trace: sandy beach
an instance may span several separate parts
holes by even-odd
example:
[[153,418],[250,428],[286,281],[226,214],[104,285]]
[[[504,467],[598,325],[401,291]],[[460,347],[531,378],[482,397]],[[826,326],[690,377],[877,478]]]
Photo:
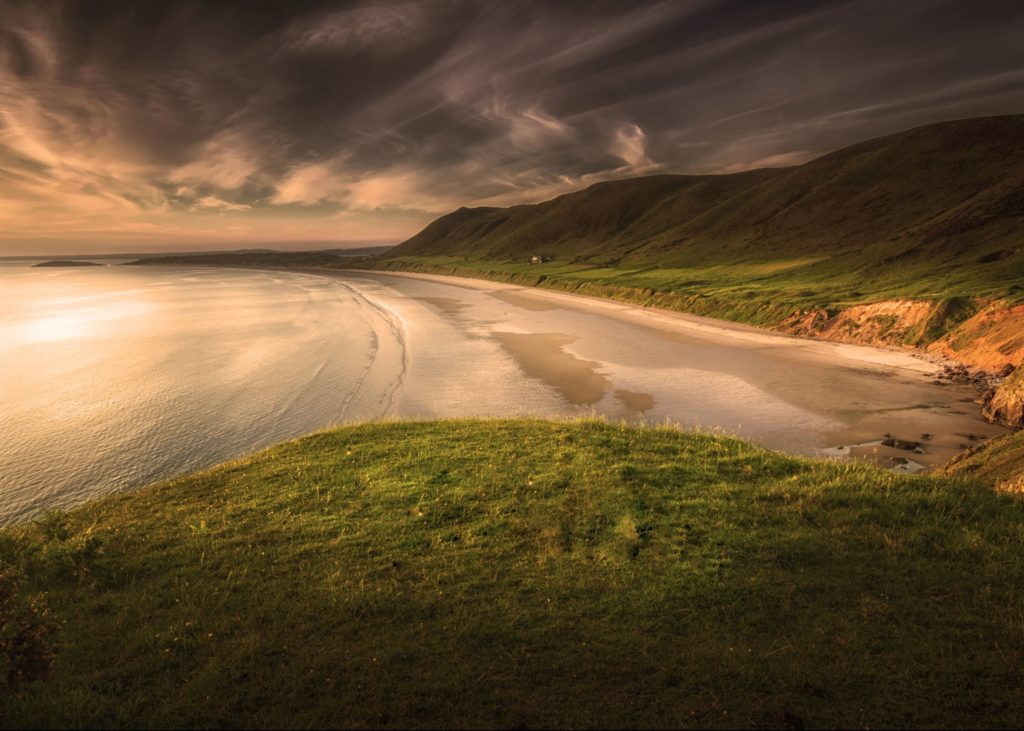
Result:
[[[818,456],[871,458],[886,466],[909,470],[941,463],[965,447],[1005,431],[981,419],[976,392],[966,386],[934,384],[935,363],[911,352],[801,339],[748,326],[577,295],[471,279],[420,274],[316,271],[310,273],[337,278],[400,321],[406,360],[402,393],[397,395],[393,415],[411,417],[451,414],[497,415],[526,412],[545,414],[598,414],[613,418],[722,430],[788,452]],[[527,378],[527,386],[515,380],[518,393],[509,393],[505,379],[511,367]],[[921,443],[917,450],[885,446],[886,438]],[[450,399],[446,404],[424,402],[432,392]]]

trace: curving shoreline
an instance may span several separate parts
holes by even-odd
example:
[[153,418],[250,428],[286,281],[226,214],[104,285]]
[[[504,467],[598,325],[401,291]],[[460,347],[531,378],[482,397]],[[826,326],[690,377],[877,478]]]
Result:
[[[1007,430],[984,421],[974,388],[960,384],[936,385],[934,373],[943,361],[903,350],[806,339],[740,324],[598,298],[481,280],[416,273],[303,269],[307,272],[376,288],[373,294],[410,324],[414,341],[416,326],[426,321],[496,343],[538,387],[552,390],[578,411],[585,408],[615,418],[661,421],[667,419],[683,426],[722,429],[767,446],[798,454],[845,458],[855,455],[908,471],[941,464],[960,451]],[[463,377],[463,366],[453,361],[451,379]],[[422,417],[421,411],[398,409],[403,416]],[[419,347],[413,344],[410,353],[414,371]]]

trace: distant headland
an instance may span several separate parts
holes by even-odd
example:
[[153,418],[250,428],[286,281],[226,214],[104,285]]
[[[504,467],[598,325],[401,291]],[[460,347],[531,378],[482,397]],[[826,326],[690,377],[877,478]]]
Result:
[[74,260],[51,260],[34,264],[33,267],[70,267],[93,266],[103,266],[102,264],[90,261]]

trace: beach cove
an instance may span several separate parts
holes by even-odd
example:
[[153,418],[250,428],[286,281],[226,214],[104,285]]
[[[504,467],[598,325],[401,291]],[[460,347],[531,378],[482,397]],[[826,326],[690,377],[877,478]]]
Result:
[[[0,520],[10,522],[239,457],[275,442],[334,425],[377,419],[528,416],[567,418],[596,415],[614,420],[720,431],[800,456],[867,457],[896,470],[910,470],[942,463],[959,450],[1005,431],[984,421],[970,387],[934,383],[935,364],[904,352],[797,339],[744,326],[596,299],[477,280],[377,272],[268,271],[173,267],[92,267],[70,270],[7,266],[3,271],[5,286],[0,388],[7,407],[0,422]],[[885,446],[884,439],[901,440],[902,446]]]

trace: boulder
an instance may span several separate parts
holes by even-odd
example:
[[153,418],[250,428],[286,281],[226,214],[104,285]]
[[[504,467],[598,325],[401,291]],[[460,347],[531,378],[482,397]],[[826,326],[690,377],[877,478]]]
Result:
[[882,440],[882,445],[895,448],[911,451],[915,451],[921,448],[921,443],[916,441],[906,440],[892,437],[888,437]]

